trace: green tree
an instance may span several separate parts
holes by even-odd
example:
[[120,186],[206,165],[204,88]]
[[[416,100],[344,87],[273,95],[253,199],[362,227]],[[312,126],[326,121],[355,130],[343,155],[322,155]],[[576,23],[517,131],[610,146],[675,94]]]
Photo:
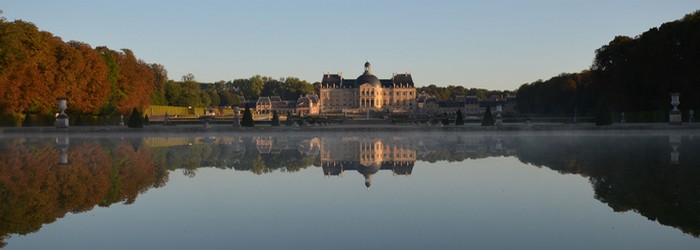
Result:
[[243,115],[241,123],[242,126],[248,127],[252,127],[254,126],[254,122],[252,113],[248,104],[246,104]]
[[163,65],[154,63],[149,65],[149,69],[150,68],[155,78],[155,88],[151,96],[151,105],[168,105],[168,101],[166,97],[166,85],[168,81],[167,71]]
[[273,110],[273,115],[271,123],[272,126],[280,126],[280,120],[279,116],[276,111],[277,110]]
[[238,103],[233,102],[235,97],[234,94],[229,91],[225,90],[217,92],[220,98],[219,99],[220,101],[219,106],[232,106]]
[[221,99],[219,93],[218,94],[214,89],[208,91],[211,103],[210,102],[210,106],[216,107],[223,106],[229,106],[227,105],[221,105]]
[[491,111],[490,106],[487,106],[481,125],[484,126],[494,126],[495,124],[495,122]]
[[208,91],[200,91],[200,98],[201,104],[203,107],[207,107],[211,106],[211,97]]
[[133,108],[131,115],[128,121],[128,127],[131,128],[143,128],[143,123],[140,112],[135,108]]
[[455,125],[460,126],[460,125],[464,125],[464,122],[462,113],[460,109],[458,109],[456,116],[456,118]]

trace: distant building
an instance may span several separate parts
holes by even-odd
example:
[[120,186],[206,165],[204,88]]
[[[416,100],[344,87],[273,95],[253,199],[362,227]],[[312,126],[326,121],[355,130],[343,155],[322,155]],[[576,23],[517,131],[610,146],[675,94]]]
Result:
[[324,74],[321,82],[320,91],[320,110],[321,114],[360,114],[372,112],[389,113],[408,113],[415,110],[416,94],[416,89],[410,74],[394,74],[391,79],[380,79],[372,74],[370,62],[366,62],[364,66],[364,73],[355,79],[344,79],[341,74]]
[[255,110],[257,114],[264,114],[271,113],[272,109],[272,102],[270,98],[271,97],[259,97],[255,105]]
[[315,116],[319,114],[320,110],[320,101],[318,95],[312,94],[308,94],[299,98],[296,103],[296,114],[303,116]]
[[307,94],[306,96],[302,96],[295,101],[289,100],[282,100],[279,96],[263,97],[259,97],[255,104],[255,114],[271,114],[274,110],[279,114],[284,114],[289,113],[302,116],[314,116],[319,114],[320,104],[318,95],[312,94]]
[[496,107],[500,105],[502,110],[502,114],[511,114],[517,112],[516,107],[517,102],[516,101],[516,96],[493,96],[489,99],[479,101],[479,111],[482,115],[486,111],[487,107],[490,107],[492,112],[496,112]]

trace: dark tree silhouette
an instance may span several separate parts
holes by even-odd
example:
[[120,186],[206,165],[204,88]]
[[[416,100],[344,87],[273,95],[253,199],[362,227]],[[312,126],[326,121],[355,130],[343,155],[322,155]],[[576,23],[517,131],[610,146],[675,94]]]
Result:
[[74,123],[75,126],[82,126],[84,125],[82,120],[81,115],[77,115],[75,120]]
[[128,121],[128,127],[133,128],[143,128],[143,120],[142,120],[140,112],[135,108],[133,108],[131,115]]
[[461,110],[459,109],[458,109],[456,117],[455,125],[460,126],[460,125],[464,125],[464,122]]
[[26,113],[25,118],[22,122],[22,127],[29,127],[33,126],[33,121],[30,114],[27,114]]
[[272,126],[280,126],[280,123],[279,116],[276,111],[273,110],[273,115],[271,123]]
[[252,113],[250,109],[249,104],[246,104],[243,115],[241,123],[242,126],[248,127],[252,127],[254,126],[254,122]]
[[607,104],[603,103],[604,104],[601,104],[596,115],[596,126],[600,126],[611,125],[612,123],[612,118],[610,110]]
[[294,122],[292,118],[291,112],[288,111],[287,114],[285,124],[287,126],[292,126]]
[[481,125],[484,126],[494,126],[495,122],[491,111],[490,106],[487,106]]

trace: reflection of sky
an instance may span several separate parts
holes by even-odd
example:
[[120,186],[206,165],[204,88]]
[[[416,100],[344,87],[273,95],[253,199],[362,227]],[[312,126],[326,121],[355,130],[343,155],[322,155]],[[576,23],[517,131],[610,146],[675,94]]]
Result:
[[392,176],[391,171],[379,171],[373,178],[373,187],[368,191],[363,185],[363,175],[353,171],[341,177],[324,177],[320,168],[312,167],[293,173],[276,172],[262,175],[245,172],[200,167],[194,179],[186,177],[179,171],[171,174],[165,187],[150,190],[139,196],[133,205],[118,204],[79,214],[71,214],[43,227],[39,232],[21,237],[15,236],[9,240],[8,248],[47,249],[63,248],[68,249],[123,249],[280,248],[345,248],[349,249],[390,248],[436,249],[443,248],[554,248],[559,249],[582,248],[586,249],[609,248],[621,249],[642,248],[661,249],[698,247],[700,241],[673,228],[660,225],[632,212],[615,213],[606,205],[596,200],[588,179],[575,175],[561,175],[551,170],[522,164],[515,158],[499,157],[451,163],[439,162],[434,164],[418,161],[411,176]]

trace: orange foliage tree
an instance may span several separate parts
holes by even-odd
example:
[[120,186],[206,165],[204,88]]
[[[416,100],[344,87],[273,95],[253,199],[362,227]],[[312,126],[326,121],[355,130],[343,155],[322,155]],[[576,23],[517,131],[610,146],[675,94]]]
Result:
[[64,97],[68,99],[70,113],[85,114],[126,114],[133,108],[142,109],[150,105],[151,93],[164,89],[163,78],[167,78],[167,72],[161,65],[157,65],[157,70],[147,63],[136,58],[132,51],[125,49],[119,52],[100,47],[94,49],[87,44],[75,41],[65,42],[48,32],[41,31],[32,23],[19,20],[10,22],[0,19],[0,117],[2,121],[11,120],[3,125],[18,125],[21,118],[27,113],[49,115],[57,111],[55,98]]
[[89,211],[97,205],[106,207],[119,202],[132,203],[139,194],[150,188],[163,186],[168,174],[167,169],[158,167],[153,161],[150,149],[146,144],[135,148],[132,143],[120,140],[71,140],[67,150],[69,162],[66,166],[59,164],[60,151],[52,140],[18,138],[0,145],[0,200],[2,207],[0,211],[0,247],[6,244],[4,240],[11,234],[27,234],[38,231],[44,224],[50,223],[70,212],[75,213]]

